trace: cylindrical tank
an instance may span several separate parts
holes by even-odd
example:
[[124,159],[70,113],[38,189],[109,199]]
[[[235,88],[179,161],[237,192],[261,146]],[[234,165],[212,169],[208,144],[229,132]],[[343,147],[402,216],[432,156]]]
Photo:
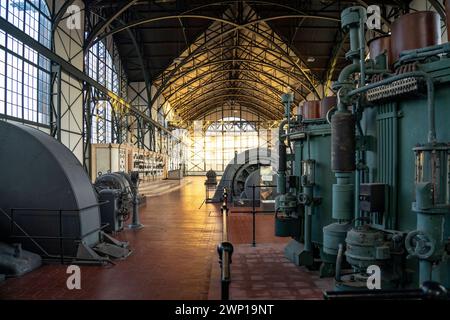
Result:
[[391,36],[389,35],[384,35],[386,36],[381,36],[371,39],[368,43],[370,55],[370,59],[374,59],[381,54],[385,52],[386,53],[387,61],[387,65],[390,66],[394,62],[393,59],[392,49],[391,42]]
[[320,118],[320,101],[318,100],[313,100],[311,101],[305,101],[303,105],[300,109],[300,113],[306,121],[307,120],[316,119]]
[[441,43],[441,35],[440,18],[437,12],[429,11],[420,11],[418,12],[410,13],[402,16],[392,23],[391,29],[392,39],[391,43],[394,62],[399,58],[401,52],[405,50],[411,50],[429,46],[436,45]]
[[335,96],[324,97],[320,102],[320,108],[319,110],[320,118],[325,118],[329,110],[336,106],[337,104],[337,97]]
[[338,112],[333,115],[331,122],[332,136],[331,151],[331,162],[332,170],[336,172],[351,172],[355,170],[355,120],[353,115],[348,112]]
[[347,234],[346,239],[346,253],[345,253],[347,262],[353,266],[365,269],[371,265],[383,265],[385,261],[390,258],[389,246],[384,239],[384,233],[378,230],[370,228],[366,225],[365,225],[351,229]]
[[323,252],[330,257],[331,257],[330,261],[325,261],[333,264],[336,260],[338,252],[339,243],[345,245],[345,240],[347,233],[352,227],[352,223],[334,223],[328,225],[323,228],[323,235],[324,239],[323,244]]

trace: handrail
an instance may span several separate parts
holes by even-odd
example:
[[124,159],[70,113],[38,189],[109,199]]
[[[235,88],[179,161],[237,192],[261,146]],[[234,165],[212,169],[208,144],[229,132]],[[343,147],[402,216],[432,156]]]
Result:
[[228,237],[228,216],[229,210],[227,205],[228,199],[228,194],[226,188],[224,188],[223,201],[221,209],[222,215],[222,243],[218,246],[219,262],[221,269],[221,300],[229,300],[229,287],[231,280],[231,270],[230,266],[232,262],[233,245],[229,242]]
[[[271,210],[256,210],[256,191],[255,193],[256,188],[261,188],[270,187],[275,188],[278,186],[274,185],[252,185],[252,209],[250,212],[249,210],[245,211],[237,211],[233,210],[234,213],[251,213],[252,215],[252,247],[256,247],[256,214],[263,213],[272,213],[275,211]],[[260,199],[257,201],[261,201]],[[259,203],[259,207],[261,206]]]
[[[64,249],[63,240],[71,240],[75,242],[80,242],[83,240],[79,237],[67,237],[63,236],[63,220],[62,218],[63,212],[72,212],[79,211],[94,207],[104,203],[100,203],[95,205],[90,206],[77,210],[54,209],[34,208],[10,208],[10,215],[4,210],[0,208],[0,213],[4,215],[10,222],[10,233],[9,238],[14,239],[28,239],[42,252],[41,256],[43,256],[47,259],[54,260],[59,259],[62,265],[68,261],[76,259],[78,257],[69,256],[64,253]],[[15,219],[16,215],[13,214],[17,211],[41,211],[56,212],[58,228],[59,236],[41,236],[31,235],[25,231]],[[60,253],[56,255],[50,254],[39,244],[37,240],[58,240],[60,247]],[[95,232],[100,231],[107,227],[108,223],[83,235],[85,237]],[[24,236],[14,235],[14,228],[15,226]],[[96,259],[83,258],[82,260],[87,262],[91,261],[102,262]],[[113,263],[108,258],[106,262]]]

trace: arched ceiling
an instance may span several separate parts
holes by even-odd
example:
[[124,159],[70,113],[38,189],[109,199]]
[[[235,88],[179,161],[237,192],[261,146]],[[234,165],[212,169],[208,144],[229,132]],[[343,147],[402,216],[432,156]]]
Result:
[[364,5],[375,3],[398,9],[405,1],[345,1],[319,0],[297,1],[226,1],[176,0],[127,1],[96,0],[88,2],[88,10],[93,10],[103,17],[88,37],[87,45],[113,34],[122,58],[130,82],[145,81],[158,87],[152,98],[152,104],[160,95],[170,102],[171,109],[185,123],[199,118],[224,105],[244,106],[267,120],[281,119],[283,115],[280,94],[290,89],[294,94],[295,104],[307,98],[320,98],[324,94],[322,86],[326,86],[337,77],[338,72],[347,63],[343,57],[348,48],[348,41],[341,32],[339,18],[343,8],[356,4]]

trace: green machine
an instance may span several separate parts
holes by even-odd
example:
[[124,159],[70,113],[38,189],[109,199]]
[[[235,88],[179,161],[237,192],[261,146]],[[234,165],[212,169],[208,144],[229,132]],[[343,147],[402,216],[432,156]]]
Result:
[[[404,50],[395,58],[396,62],[391,73],[388,49],[371,60],[365,60],[365,32],[366,10],[361,7],[351,7],[344,10],[341,16],[342,28],[350,34],[351,48],[346,57],[354,63],[343,69],[334,87],[338,94],[338,110],[332,118],[332,164],[344,162],[343,166],[333,167],[337,177],[345,172],[354,171],[354,191],[352,196],[337,193],[333,189],[333,213],[342,207],[334,201],[344,196],[347,212],[353,211],[352,229],[347,232],[345,242],[340,244],[345,250],[346,261],[353,267],[353,273],[343,276],[337,275],[337,289],[367,288],[368,266],[378,266],[381,271],[381,283],[383,288],[393,288],[419,285],[428,280],[436,281],[448,286],[450,267],[447,260],[448,252],[450,202],[449,198],[450,168],[450,130],[448,126],[450,115],[449,103],[450,73],[449,44]],[[398,37],[404,34],[403,29],[413,26],[419,28],[429,28],[430,22],[426,25],[414,24],[415,17],[408,16],[394,23],[392,41],[397,48],[408,41]],[[343,115],[351,119],[346,126],[339,122]],[[437,19],[435,34],[439,33],[439,20]],[[352,107],[352,114],[347,111],[348,107]],[[342,259],[338,253],[338,262]]]
[[334,274],[334,265],[337,255],[331,256],[326,254],[323,250],[323,237],[322,228],[332,222],[330,213],[332,208],[331,197],[331,186],[335,178],[330,169],[331,128],[327,118],[336,105],[336,97],[328,97],[320,101],[307,101],[303,106],[303,112],[295,117],[289,119],[291,112],[292,95],[287,94],[282,97],[286,112],[286,118],[280,125],[279,131],[280,135],[279,147],[280,157],[278,175],[278,191],[280,195],[276,200],[276,236],[288,236],[293,238],[285,248],[285,256],[297,265],[315,269],[320,268],[321,276],[330,276]]
[[[337,95],[337,108],[328,115],[330,124],[305,124],[298,120],[287,121],[288,129],[280,131],[280,138],[293,146],[295,156],[285,157],[286,162],[292,161],[294,178],[286,177],[286,170],[280,162],[279,186],[289,186],[281,194],[277,206],[276,233],[279,228],[278,220],[284,217],[300,230],[293,238],[302,245],[299,265],[310,265],[310,256],[322,261],[322,275],[332,275],[335,270],[337,290],[366,289],[375,266],[381,271],[381,289],[416,287],[428,280],[440,282],[446,287],[450,287],[450,266],[448,256],[450,252],[450,73],[450,43],[442,44],[424,41],[427,46],[415,46],[403,38],[406,28],[413,38],[420,35],[410,28],[430,28],[430,20],[403,16],[393,24],[391,42],[397,51],[390,60],[389,48],[366,60],[365,28],[367,16],[365,8],[356,6],[345,9],[341,15],[342,29],[349,33],[350,50],[345,57],[352,63],[343,69],[333,87]],[[315,141],[312,132],[328,125],[330,134],[328,147],[323,141]],[[311,196],[306,177],[308,163],[314,164],[314,177]],[[319,255],[307,245],[309,241],[319,250]],[[315,152],[315,148],[329,153],[329,157]],[[437,19],[435,34],[440,34],[439,17]],[[291,242],[285,251],[295,251]],[[311,152],[305,152],[308,139]],[[326,162],[330,167],[317,165]],[[314,191],[320,185],[321,193]],[[428,17],[435,13],[424,12]],[[426,21],[426,25],[420,25],[420,21]],[[318,222],[317,211],[322,220]],[[313,251],[309,257],[304,253]]]

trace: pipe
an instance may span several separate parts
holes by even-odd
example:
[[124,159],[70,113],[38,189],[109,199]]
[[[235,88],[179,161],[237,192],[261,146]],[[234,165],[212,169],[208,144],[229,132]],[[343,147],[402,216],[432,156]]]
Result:
[[338,89],[341,88],[343,84],[347,83],[351,83],[351,80],[350,82],[349,78],[352,74],[360,71],[361,67],[362,66],[358,63],[355,63],[348,65],[342,69],[341,73],[339,75],[337,83],[334,87]]
[[[359,51],[361,46],[359,43],[359,29],[361,28],[357,28],[351,27],[350,29],[349,27],[350,46],[350,52],[354,53]],[[358,59],[357,57],[353,55],[353,62],[354,64],[358,63]]]
[[335,273],[335,280],[338,282],[342,281],[341,280],[341,273],[343,254],[343,245],[341,242],[338,247],[338,252],[336,260]]
[[420,77],[424,78],[427,83],[427,90],[428,122],[429,131],[428,134],[428,142],[432,143],[436,142],[435,117],[434,94],[434,85],[433,80],[430,75],[422,71],[414,71],[394,76],[380,81],[376,83],[370,84],[363,87],[358,88],[351,91],[347,94],[350,97],[367,91],[371,89],[376,88],[383,85],[387,85],[398,80],[411,77]]
[[365,79],[366,75],[365,70],[365,31],[364,24],[365,26],[364,20],[362,14],[360,18],[359,35],[358,33],[359,38],[360,62],[360,85],[361,87],[365,85]]
[[[312,222],[312,203],[309,204],[305,206],[306,212],[305,210],[304,229],[304,250],[308,252],[312,252],[312,240],[311,236]],[[311,200],[313,197],[313,190],[312,186],[307,186],[305,187],[304,188],[304,192]]]
[[403,62],[411,59],[424,58],[431,56],[436,56],[434,55],[449,53],[450,51],[450,43],[446,43],[440,45],[421,48],[413,50],[409,50],[403,51],[400,55],[399,62]]
[[288,119],[284,119],[280,124],[279,129],[279,160],[278,165],[277,192],[280,194],[285,194],[286,192],[286,177],[287,163],[287,159],[286,146],[283,138],[284,130],[284,126],[288,123]]
[[422,259],[420,259],[419,262],[419,284],[423,284],[425,281],[429,281],[432,280],[432,264],[430,261]]

